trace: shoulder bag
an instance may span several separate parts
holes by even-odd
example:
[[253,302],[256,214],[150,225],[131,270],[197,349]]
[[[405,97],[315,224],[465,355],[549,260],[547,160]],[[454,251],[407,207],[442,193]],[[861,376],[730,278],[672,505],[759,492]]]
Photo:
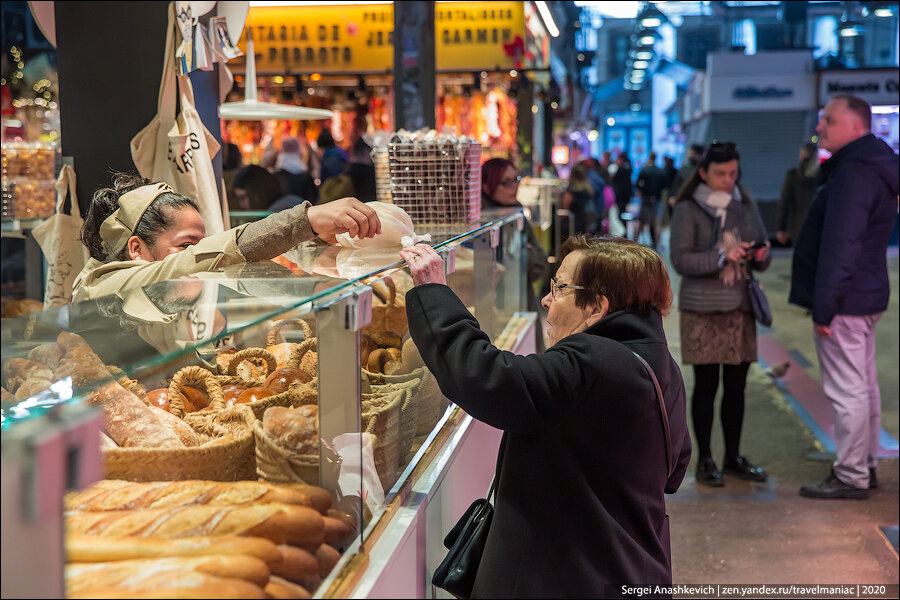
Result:
[[443,542],[445,547],[449,550],[446,556],[436,569],[432,578],[432,584],[436,587],[443,589],[458,598],[469,598],[471,594],[486,543],[494,511],[492,501],[498,482],[506,441],[506,434],[504,433],[498,453],[496,470],[487,497],[474,501],[446,536]]
[[747,287],[752,314],[757,322],[763,326],[770,327],[773,322],[773,316],[766,296],[759,281],[753,277],[752,270],[748,264],[746,267]]

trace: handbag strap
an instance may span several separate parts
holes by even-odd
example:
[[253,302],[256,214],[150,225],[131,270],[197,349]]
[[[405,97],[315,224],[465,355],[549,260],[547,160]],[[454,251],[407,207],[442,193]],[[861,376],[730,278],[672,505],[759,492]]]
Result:
[[497,487],[507,440],[507,433],[503,432],[498,452],[494,478],[492,480],[486,499],[491,502]]
[[632,351],[635,356],[641,363],[649,375],[654,385],[659,405],[662,423],[665,439],[667,467],[667,479],[670,478],[674,470],[675,462],[672,452],[673,452],[671,441],[670,430],[667,412],[662,391],[655,373],[643,357]]

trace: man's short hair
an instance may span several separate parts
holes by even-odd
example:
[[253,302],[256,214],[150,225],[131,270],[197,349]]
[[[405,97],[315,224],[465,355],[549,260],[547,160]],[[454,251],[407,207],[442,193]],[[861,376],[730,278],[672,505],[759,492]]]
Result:
[[848,109],[856,114],[860,119],[866,131],[871,131],[872,112],[870,104],[861,98],[848,94],[836,94],[831,96],[830,100],[845,100]]

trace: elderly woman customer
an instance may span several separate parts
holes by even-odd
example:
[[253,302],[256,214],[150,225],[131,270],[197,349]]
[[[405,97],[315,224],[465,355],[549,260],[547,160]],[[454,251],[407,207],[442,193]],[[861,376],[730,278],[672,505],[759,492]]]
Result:
[[[547,310],[552,346],[543,353],[521,356],[497,349],[446,283],[441,259],[431,247],[420,245],[401,251],[416,285],[406,296],[410,334],[445,395],[475,418],[504,431],[494,516],[474,586],[472,597],[600,597],[622,593],[609,584],[671,584],[669,530],[663,494],[677,491],[689,462],[691,447],[686,421],[685,393],[679,367],[669,353],[661,321],[672,300],[668,273],[660,257],[649,248],[619,238],[593,239],[574,235],[563,247],[563,260],[542,303]],[[671,444],[667,444],[660,402],[652,379],[635,353],[646,360],[658,379],[668,419]]]
[[693,366],[695,382],[692,398],[692,417],[698,449],[696,479],[699,483],[716,487],[724,485],[723,475],[713,459],[710,444],[715,399],[721,374],[724,391],[720,412],[725,444],[724,473],[748,480],[763,481],[767,478],[765,471],[751,464],[739,451],[744,412],[744,393],[749,366],[757,357],[755,320],[752,315],[746,280],[752,270],[765,270],[769,264],[767,234],[756,205],[740,184],[739,154],[733,144],[712,143],[677,198],[671,223],[671,257],[674,268],[682,277],[679,300],[682,361]]

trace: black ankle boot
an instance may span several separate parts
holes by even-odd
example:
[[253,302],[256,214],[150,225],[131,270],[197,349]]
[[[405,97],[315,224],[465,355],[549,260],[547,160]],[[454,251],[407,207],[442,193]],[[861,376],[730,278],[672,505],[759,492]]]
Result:
[[708,457],[698,461],[696,472],[696,481],[705,485],[713,487],[720,487],[724,486],[724,482],[722,474],[712,458]]
[[726,457],[723,462],[723,470],[725,474],[733,475],[746,480],[763,482],[767,480],[767,475],[764,470],[751,464],[744,456],[738,456],[735,458],[730,458]]

